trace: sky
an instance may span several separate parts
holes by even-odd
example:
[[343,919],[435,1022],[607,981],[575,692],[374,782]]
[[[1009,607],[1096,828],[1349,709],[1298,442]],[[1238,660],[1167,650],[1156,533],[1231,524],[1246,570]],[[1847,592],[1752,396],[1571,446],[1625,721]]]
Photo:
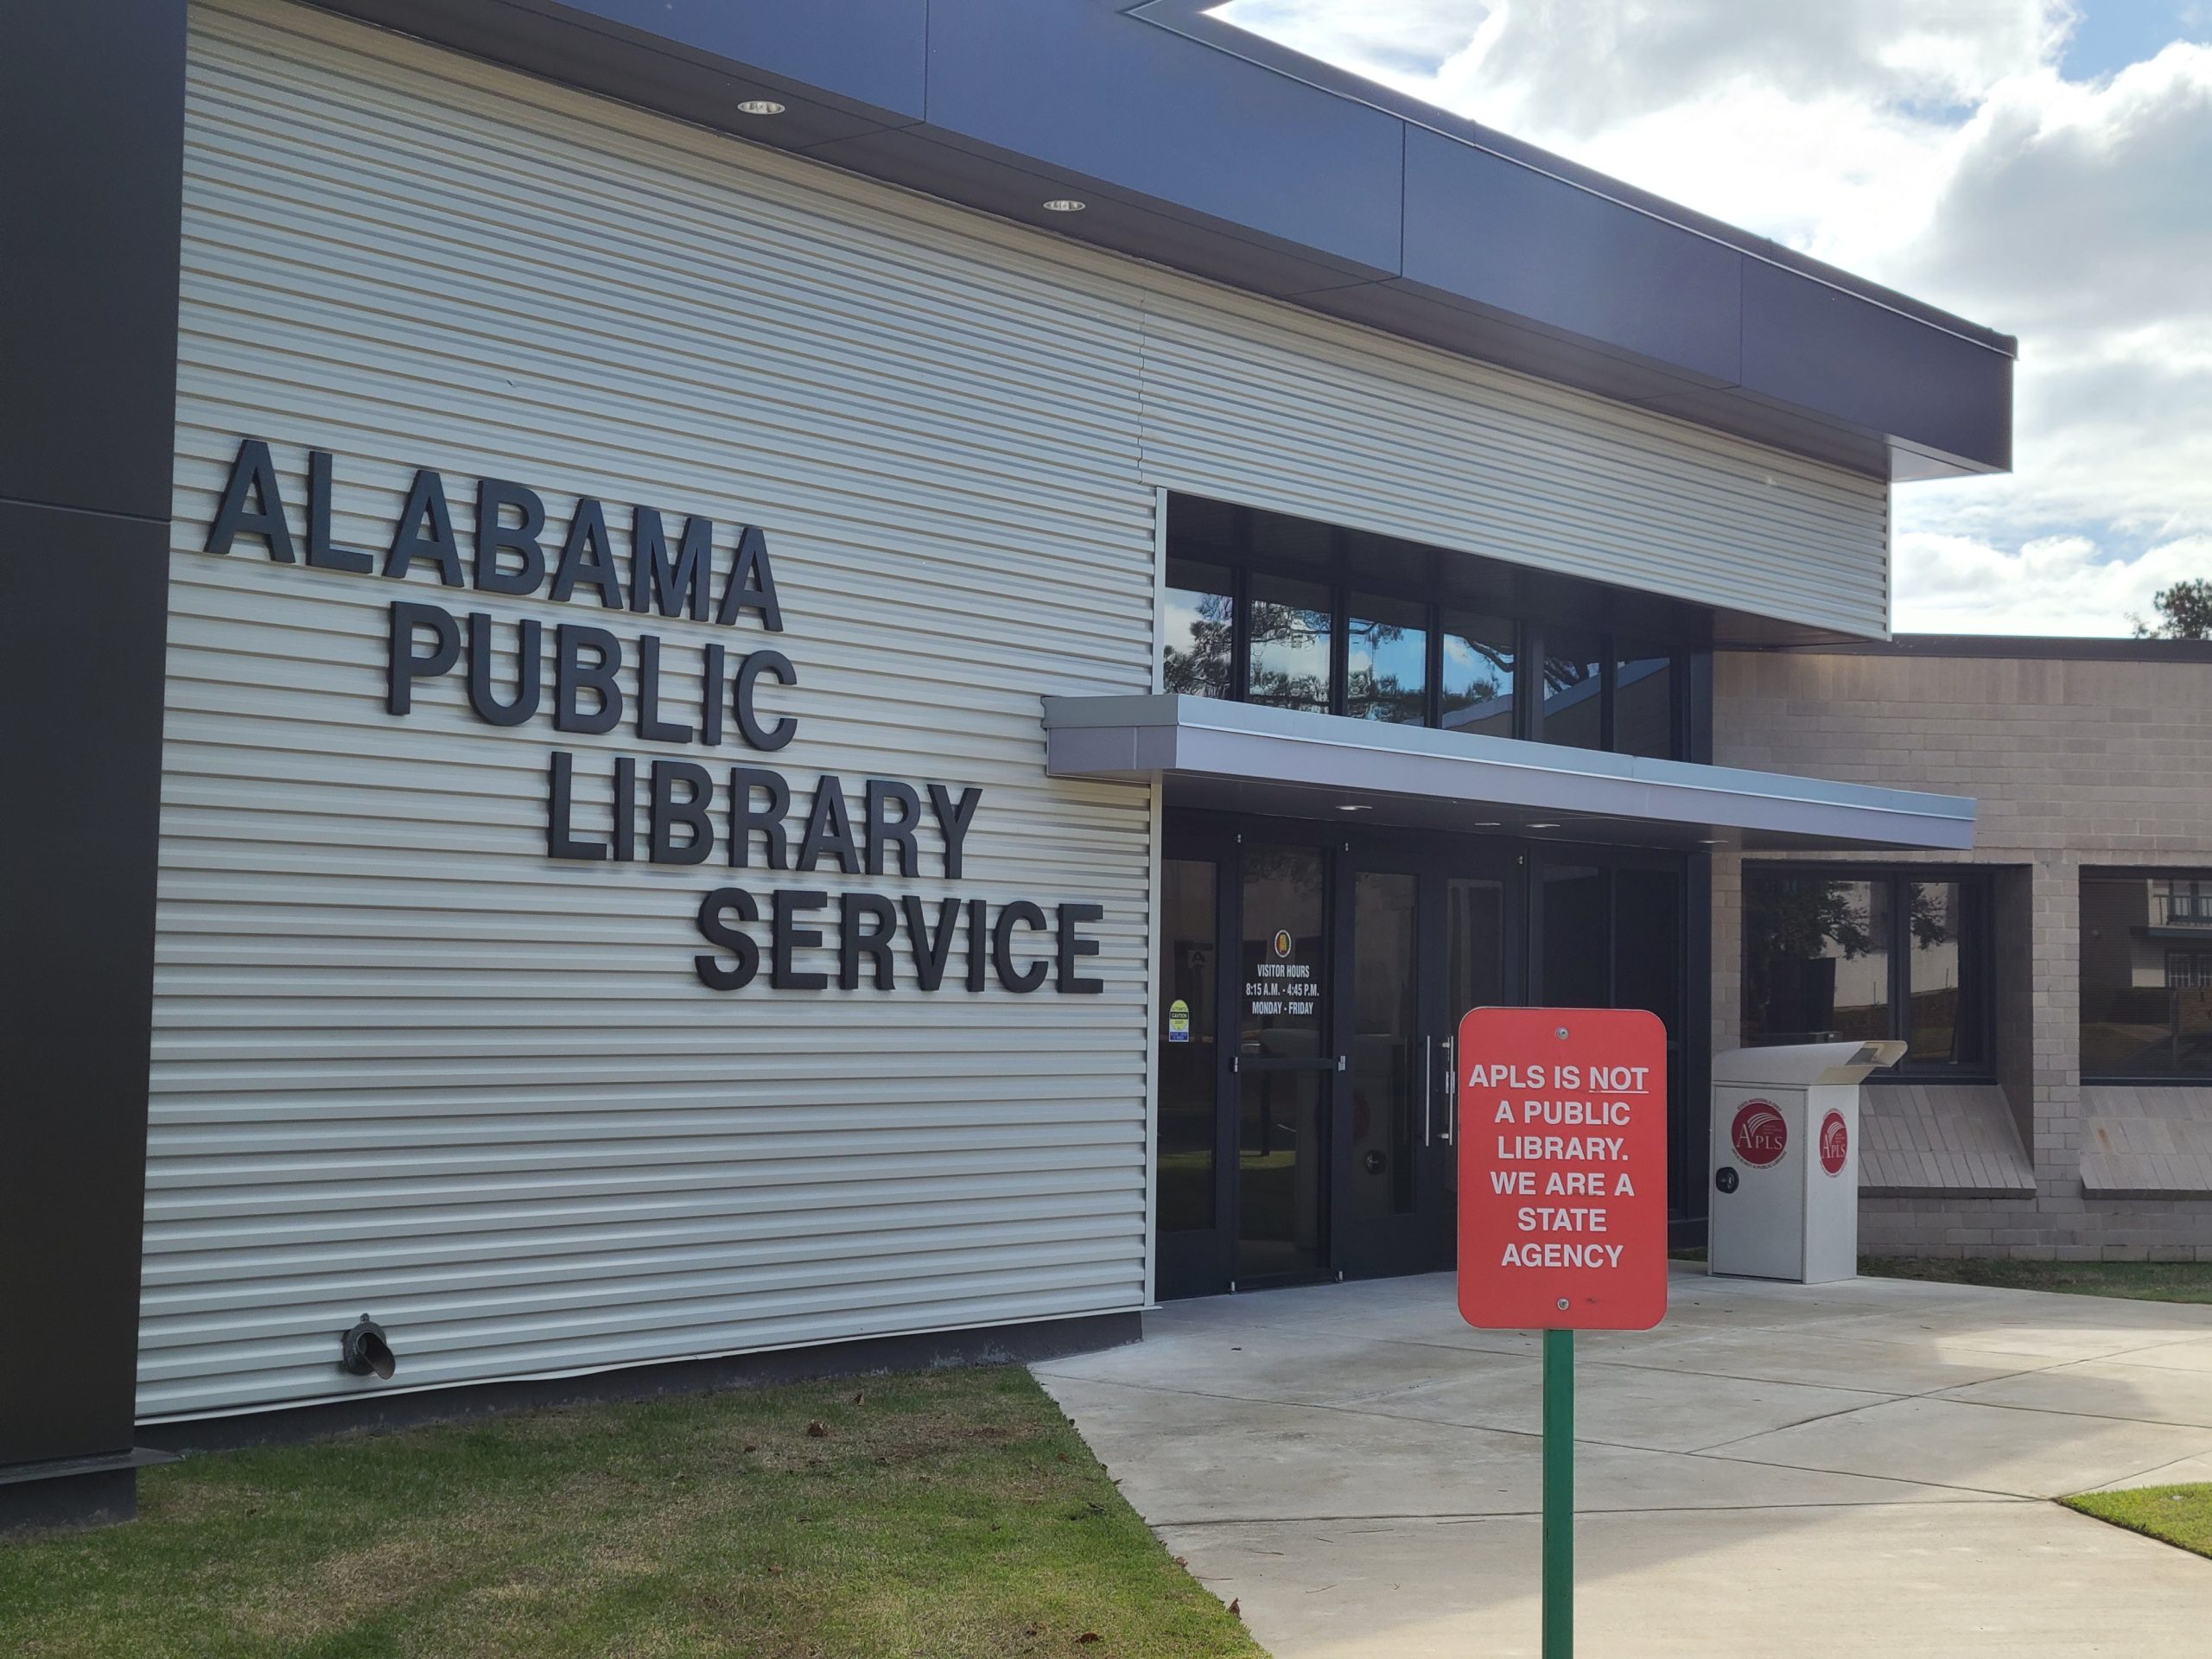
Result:
[[1895,492],[1896,626],[1900,631],[2125,634],[2162,586],[2212,574],[2212,0],[1230,0],[1218,16],[2019,339],[2012,474],[1899,485]]

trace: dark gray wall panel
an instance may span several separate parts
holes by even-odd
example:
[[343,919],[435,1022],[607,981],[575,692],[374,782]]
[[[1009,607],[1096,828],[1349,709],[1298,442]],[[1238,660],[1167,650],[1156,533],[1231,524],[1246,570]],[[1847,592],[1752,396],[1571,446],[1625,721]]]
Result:
[[0,775],[8,780],[9,808],[0,820],[0,1320],[11,1355],[0,1368],[0,1465],[127,1451],[131,1445],[138,1310],[166,605],[168,524],[0,503]]
[[532,2],[531,9],[556,15],[563,11],[682,43],[686,48],[735,62],[766,66],[835,93],[918,120],[923,116],[925,40],[931,0],[571,0],[561,6]]
[[[1046,172],[1035,164],[945,141],[924,127],[880,130],[808,149],[809,156],[1098,246],[1270,296],[1306,297],[1321,291],[1370,292],[1380,288],[1357,267],[1319,258],[1296,245],[1262,241],[1252,233],[1237,236],[1167,204],[1146,201],[1076,175]],[[1050,213],[1040,204],[1071,189],[1087,201],[1085,211],[1077,214]]]
[[185,9],[181,0],[69,0],[68,3],[21,3],[0,10],[0,200],[12,249],[0,263],[0,362],[7,365],[8,396],[0,399],[0,498],[167,518],[174,382]]
[[86,1521],[129,1514],[141,1249],[176,330],[186,8],[183,0],[82,0],[0,8],[0,200],[12,248],[0,265],[0,352],[10,393],[0,408],[0,766],[8,808],[0,818],[0,1324],[10,1356],[0,1367],[0,1510],[20,1519]]
[[1402,126],[1395,118],[1192,43],[1100,3],[1039,3],[1039,0],[931,0],[927,120],[933,129],[1027,156],[1382,271],[1395,271],[1399,260]]
[[1870,300],[1757,261],[1745,262],[1742,385],[1745,391],[2002,471],[2011,466],[2012,358],[1998,351],[1903,315]]
[[1662,362],[1715,385],[1738,378],[1741,252],[1711,239],[1435,132],[1407,128],[1404,278]]
[[[802,149],[912,119],[912,113],[880,106],[781,74],[771,73],[644,29],[622,27],[576,8],[509,0],[457,5],[450,0],[320,0],[322,9],[356,17],[477,57],[710,127],[729,130],[785,148]],[[741,102],[768,98],[787,105],[785,113],[772,118],[748,117],[738,109]],[[918,111],[921,47],[914,41],[913,107]],[[868,90],[882,90],[868,74],[835,77]]]
[[[1070,236],[1624,400],[1882,478],[2008,467],[2012,340],[1219,22],[1185,0],[857,0],[842,6],[672,0],[317,0],[453,47]],[[1082,194],[1091,210],[1066,219],[1039,213],[1046,194]],[[766,92],[791,105],[766,122],[735,112],[738,100]]]

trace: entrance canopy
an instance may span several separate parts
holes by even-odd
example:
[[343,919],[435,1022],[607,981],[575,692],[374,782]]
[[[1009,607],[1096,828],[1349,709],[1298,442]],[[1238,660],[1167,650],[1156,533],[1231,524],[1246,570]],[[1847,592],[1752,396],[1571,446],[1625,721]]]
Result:
[[1342,814],[1363,823],[1529,835],[1558,831],[1563,838],[1680,846],[1724,841],[1754,848],[1861,846],[1961,850],[1972,848],[1976,803],[1972,799],[1610,753],[1173,694],[1044,699],[1048,772],[1052,776],[1132,780],[1163,777],[1176,804],[1313,818]]

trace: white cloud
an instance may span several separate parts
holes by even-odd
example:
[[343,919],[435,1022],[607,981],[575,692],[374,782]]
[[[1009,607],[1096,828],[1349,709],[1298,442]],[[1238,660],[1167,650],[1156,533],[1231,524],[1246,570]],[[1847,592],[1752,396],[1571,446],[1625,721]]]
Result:
[[[1902,628],[2120,632],[2154,588],[2184,575],[2212,575],[2212,48],[2177,42],[2107,77],[2070,82],[2059,67],[2075,14],[2066,0],[1825,0],[1818,6],[1734,0],[1236,0],[1224,16],[1702,211],[2019,336],[2014,475],[1898,489],[1898,621]],[[1970,569],[1982,602],[1945,584]]]
[[2132,557],[2112,556],[2089,538],[2076,535],[2041,537],[2007,552],[1972,537],[1912,530],[1898,534],[1896,543],[1896,595],[1900,614],[1909,614],[1912,631],[2071,635],[2128,633],[2135,620],[2157,620],[2152,601],[2156,591],[2212,570],[2212,536],[2193,535],[2153,546]]

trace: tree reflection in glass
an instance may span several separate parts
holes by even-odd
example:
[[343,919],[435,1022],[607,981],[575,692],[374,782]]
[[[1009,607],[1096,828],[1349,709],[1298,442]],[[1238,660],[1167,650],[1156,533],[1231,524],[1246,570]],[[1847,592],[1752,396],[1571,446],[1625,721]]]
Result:
[[1321,584],[1255,575],[1251,580],[1248,683],[1247,697],[1252,702],[1276,707],[1328,712],[1333,616],[1329,588]]
[[1427,638],[1425,607],[1417,602],[1356,594],[1350,601],[1346,624],[1347,648],[1346,713],[1354,717],[1408,724],[1422,724],[1427,719]]
[[1743,1041],[1749,1045],[1881,1038],[1888,1036],[1888,884],[1746,868],[1744,880]]
[[1228,569],[1190,561],[1169,561],[1164,609],[1162,684],[1166,692],[1224,699],[1231,695],[1234,628],[1233,582]]

